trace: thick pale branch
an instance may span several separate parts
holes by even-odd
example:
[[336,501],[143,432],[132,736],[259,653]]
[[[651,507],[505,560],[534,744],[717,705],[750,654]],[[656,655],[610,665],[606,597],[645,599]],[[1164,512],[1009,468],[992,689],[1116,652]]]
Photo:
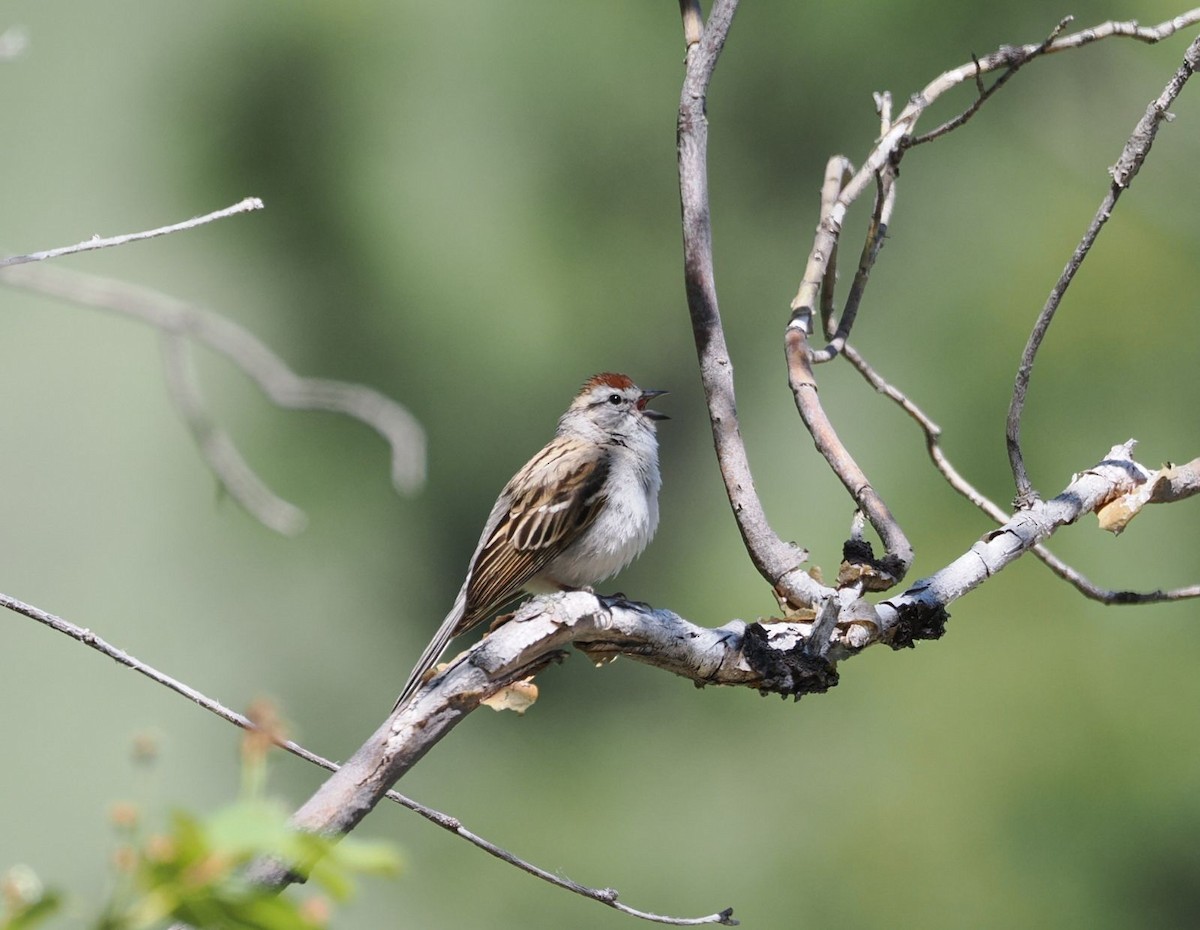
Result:
[[[1114,448],[1099,464],[1075,477],[1060,496],[1020,512],[944,569],[874,607],[853,595],[829,599],[812,619],[748,624],[737,619],[715,629],[698,626],[671,612],[604,598],[580,591],[535,598],[475,646],[455,658],[406,704],[400,708],[295,815],[296,826],[324,834],[341,834],[353,829],[397,781],[466,716],[498,691],[541,670],[574,645],[596,661],[624,655],[703,685],[723,683],[791,696],[824,691],[837,681],[836,664],[876,641],[899,647],[942,634],[948,605],[992,577],[1063,526],[1144,484],[1152,474],[1131,458],[1132,441]],[[290,881],[286,867],[265,865],[257,877],[274,884]]]
[[[563,655],[565,649],[574,643],[595,658],[620,653],[688,678],[699,684],[722,683],[766,687],[763,671],[746,662],[742,650],[747,625],[737,620],[717,630],[696,626],[668,611],[604,600],[583,591],[533,598],[510,620],[450,664],[395,713],[298,811],[293,820],[299,828],[324,834],[341,834],[353,829],[379,801],[388,789],[473,710],[503,687],[531,675]],[[772,690],[813,690],[811,662],[802,662],[789,682],[781,680],[789,655],[782,645],[784,635],[793,653],[813,627],[811,623],[779,624],[779,635],[765,649],[779,653]],[[290,880],[286,867],[264,867],[255,877],[273,884]]]
[[705,393],[717,458],[735,519],[753,564],[784,600],[794,604],[813,604],[834,593],[813,580],[801,567],[808,555],[804,549],[779,537],[770,525],[757,494],[738,423],[732,367],[719,312],[713,267],[711,219],[709,209],[706,159],[708,130],[705,103],[708,86],[737,5],[736,0],[717,0],[699,42],[688,47],[686,73],[680,102],[677,137],[684,254],[684,279],[703,388]]
[[1126,494],[1136,491],[1152,477],[1152,473],[1132,459],[1134,440],[1112,448],[1101,463],[1075,477],[1065,490],[1051,500],[1034,502],[1029,508],[1020,511],[1001,527],[988,533],[965,554],[935,574],[914,584],[907,592],[879,603],[878,612],[885,633],[913,618],[942,613],[947,605],[975,588],[1062,527]]
[[[946,618],[946,607],[1062,527],[1145,484],[1154,476],[1131,458],[1132,441],[1114,448],[1105,460],[1075,478],[1059,496],[1021,512],[944,569],[874,608],[848,591],[821,601],[816,617],[808,620],[747,624],[737,619],[716,630],[697,626],[670,612],[574,592],[533,599],[505,624],[454,661],[391,718],[334,774],[294,816],[296,826],[325,834],[348,833],[383,797],[395,797],[390,786],[481,702],[509,684],[536,673],[574,644],[595,660],[622,654],[700,683],[751,686],[763,692],[797,696],[826,690],[837,681],[836,663],[881,640],[897,647],[940,635]],[[214,701],[148,668],[87,631],[0,594],[0,603],[72,636],[211,709]],[[1198,462],[1191,462],[1161,495],[1165,500],[1195,493]],[[264,862],[255,871],[254,878],[278,887],[296,879],[283,864]],[[629,912],[610,892],[600,891],[594,899]],[[733,923],[726,911],[694,922]],[[243,727],[246,719],[225,710],[222,716]],[[434,820],[453,830],[457,822],[439,814]],[[289,743],[284,747],[313,761],[312,755]]]

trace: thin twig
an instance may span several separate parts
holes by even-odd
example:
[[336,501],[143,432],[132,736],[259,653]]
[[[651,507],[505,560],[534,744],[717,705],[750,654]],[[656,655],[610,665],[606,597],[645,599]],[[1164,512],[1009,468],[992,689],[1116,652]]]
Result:
[[1130,606],[1177,602],[1200,597],[1200,584],[1165,590],[1160,589],[1146,592],[1108,589],[1097,586],[1085,576],[1040,544],[1031,551],[1056,575],[1069,583],[1087,598],[1109,606]]
[[187,230],[238,214],[264,209],[263,201],[256,197],[248,197],[232,206],[181,222],[145,231],[103,238],[97,235],[74,245],[0,259],[0,268],[4,267],[33,262],[121,245]]
[[1200,8],[1196,8],[1154,26],[1142,26],[1136,21],[1109,21],[1100,25],[1063,38],[1055,41],[1051,50],[1056,52],[1085,45],[1095,41],[1112,37],[1125,37],[1150,44],[1154,44],[1171,36],[1176,32],[1200,22]]
[[[814,364],[829,362],[839,354],[849,337],[872,270],[886,239],[888,226],[895,199],[895,171],[889,165],[877,175],[877,191],[870,222],[857,268],[835,331],[831,335],[828,343],[823,349],[809,349],[810,360]],[[830,328],[831,316],[826,310],[826,299],[831,305],[834,301],[831,294],[834,278],[834,265],[832,260],[822,283],[822,314],[826,331]]]
[[350,416],[375,430],[391,447],[391,479],[396,489],[409,494],[421,486],[425,475],[425,433],[410,411],[378,392],[361,385],[298,376],[257,337],[233,322],[184,301],[141,286],[48,265],[0,269],[0,282],[89,306],[108,310],[150,325],[164,333],[168,384],[172,398],[218,479],[231,494],[267,525],[282,532],[298,529],[304,514],[273,495],[248,469],[226,436],[213,428],[194,378],[179,369],[178,340],[194,340],[221,355],[252,379],[275,404],[288,409],[319,410]]
[[1153,27],[1141,27],[1134,23],[1109,22],[1066,36],[1059,36],[1046,47],[1045,42],[1020,46],[1005,46],[986,56],[972,58],[971,62],[942,73],[910,98],[906,106],[895,118],[881,119],[883,127],[878,139],[853,177],[843,182],[841,192],[836,201],[825,210],[813,241],[801,288],[791,305],[793,320],[814,309],[817,283],[821,280],[821,273],[812,274],[815,265],[823,269],[826,258],[834,254],[849,207],[873,184],[878,173],[889,164],[894,168],[912,142],[917,123],[926,110],[944,94],[968,80],[979,82],[983,74],[1013,67],[1013,63],[1079,47],[1088,43],[1113,36],[1124,36],[1148,42],[1156,42],[1200,21],[1200,7]]
[[1021,422],[1031,375],[1036,356],[1062,299],[1101,231],[1111,216],[1119,197],[1130,184],[1148,155],[1159,127],[1164,120],[1170,119],[1169,108],[1192,75],[1200,66],[1200,36],[1187,49],[1183,62],[1159,96],[1151,102],[1126,143],[1116,165],[1111,169],[1112,181],[1096,213],[1059,278],[1052,289],[1027,341],[1016,376],[1006,422],[1006,443],[1016,490],[1015,503],[1022,508],[1028,506],[1038,498],[1027,473],[1020,445]]
[[[1009,520],[1012,516],[980,491],[958,471],[940,445],[941,428],[899,389],[884,379],[853,345],[846,344],[842,354],[872,387],[898,405],[924,432],[927,451],[935,467],[953,489],[999,525]],[[1053,553],[1042,543],[1029,550],[1054,573],[1073,586],[1086,597],[1107,605],[1132,605],[1164,603],[1200,597],[1200,585],[1147,592],[1107,589],[1096,585],[1085,576]],[[1192,473],[1200,473],[1200,461],[1196,459],[1196,468],[1184,474],[1178,483],[1172,482],[1156,486],[1146,502],[1168,502],[1200,492],[1200,474],[1196,476],[1196,490],[1192,490]],[[1176,470],[1188,469],[1193,462]]]
[[[732,909],[699,918],[675,918],[638,910],[621,903],[615,890],[591,888],[548,871],[520,858],[469,830],[456,818],[426,806],[393,790],[388,790],[384,796],[494,856],[542,880],[635,917],[658,923],[681,926],[712,924],[733,926]],[[0,592],[0,606],[41,623],[82,643],[191,701],[229,723],[245,730],[258,729],[251,720],[109,643],[88,629],[80,627],[63,618]],[[283,750],[330,772],[337,773],[342,767],[291,740],[282,740],[277,743]]]
[[982,108],[983,104],[1016,74],[1019,69],[1041,55],[1046,54],[1064,29],[1072,22],[1074,17],[1068,16],[1060,21],[1045,40],[1031,51],[1023,49],[999,50],[1001,55],[1007,51],[1012,54],[1012,59],[1008,66],[990,86],[985,86],[982,77],[982,67],[977,57],[972,56],[975,69],[977,96],[970,106],[960,114],[936,128],[917,137],[912,137],[905,142],[905,148],[911,148],[932,141],[962,126]]
[[878,603],[876,610],[885,631],[944,623],[946,606],[970,592],[1066,525],[1145,484],[1153,475],[1131,458],[1134,442],[1130,440],[1111,449],[1101,462],[1076,476],[1060,494],[1047,501],[1035,501],[1029,508],[1020,510],[997,529],[986,534],[966,553],[933,575],[918,581],[902,594]]
[[[809,316],[819,300],[822,325],[826,338],[831,339],[836,331],[834,289],[836,283],[838,247],[840,240],[837,229],[826,228],[827,222],[846,185],[855,174],[854,166],[846,156],[834,155],[828,161],[821,189],[817,237],[829,243],[827,250],[814,248],[810,253],[796,296],[792,301],[793,321],[800,319],[801,308],[807,308]],[[802,320],[810,334],[815,329],[807,317]]]

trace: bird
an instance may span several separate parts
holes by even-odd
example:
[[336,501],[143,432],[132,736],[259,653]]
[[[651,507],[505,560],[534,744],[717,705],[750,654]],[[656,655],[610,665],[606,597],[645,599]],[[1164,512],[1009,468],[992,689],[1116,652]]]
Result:
[[586,379],[558,422],[555,436],[508,481],[491,509],[455,603],[410,673],[392,712],[409,703],[453,638],[472,629],[521,594],[588,588],[614,575],[639,556],[652,539],[659,521],[658,497],[661,485],[656,423],[670,417],[646,405],[667,390],[642,390],[625,374],[603,372]]

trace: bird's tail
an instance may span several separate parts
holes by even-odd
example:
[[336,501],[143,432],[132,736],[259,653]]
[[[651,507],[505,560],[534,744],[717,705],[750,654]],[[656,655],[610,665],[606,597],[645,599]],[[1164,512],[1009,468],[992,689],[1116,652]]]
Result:
[[427,673],[437,662],[458,630],[465,608],[465,584],[451,611],[446,617],[433,638],[424,650],[410,674],[393,709],[393,713],[410,700],[422,684]]

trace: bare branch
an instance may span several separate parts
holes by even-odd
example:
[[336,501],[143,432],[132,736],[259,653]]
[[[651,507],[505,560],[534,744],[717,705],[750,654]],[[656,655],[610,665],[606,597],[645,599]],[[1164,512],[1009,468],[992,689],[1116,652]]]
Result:
[[918,137],[912,138],[905,143],[906,148],[914,147],[934,140],[960,127],[979,111],[985,102],[1006,83],[1022,67],[1041,55],[1046,54],[1063,30],[1073,21],[1073,17],[1069,16],[1060,21],[1044,42],[1030,51],[1001,49],[998,54],[1003,54],[1007,51],[1012,54],[1012,59],[1005,71],[989,86],[985,85],[982,78],[982,67],[978,59],[972,55],[975,71],[975,77],[978,94],[975,101],[962,113],[938,127]]
[[[812,307],[817,301],[818,292],[823,330],[827,339],[832,339],[837,329],[835,297],[835,286],[837,278],[837,261],[839,237],[835,236],[832,248],[827,256],[815,250],[810,256],[796,297],[793,301],[793,309],[802,306]],[[833,156],[828,162],[821,192],[819,224],[823,224],[837,201],[845,185],[854,174],[853,164],[843,156]]]
[[[793,320],[787,327],[785,339],[789,381],[798,411],[818,450],[850,494],[859,509],[866,515],[887,549],[885,556],[877,561],[864,556],[856,559],[855,580],[861,580],[868,590],[886,590],[901,581],[911,565],[914,555],[912,547],[892,513],[843,444],[825,413],[820,402],[811,364],[806,332],[800,320]],[[843,577],[838,580],[843,583],[849,579]]]
[[1186,12],[1155,26],[1142,26],[1136,21],[1111,21],[1057,40],[1052,45],[1051,51],[1056,52],[1085,45],[1095,41],[1112,37],[1124,37],[1153,44],[1171,36],[1176,32],[1200,22],[1200,7]]
[[[941,428],[901,391],[885,380],[862,356],[854,346],[847,344],[842,353],[874,389],[900,406],[924,432],[927,450],[935,466],[952,488],[998,524],[1004,524],[1011,515],[982,493],[957,470],[940,445]],[[1038,544],[1030,551],[1054,573],[1072,585],[1085,597],[1109,605],[1136,605],[1169,602],[1200,597],[1200,585],[1145,592],[1101,588],[1054,554],[1043,544]],[[1101,514],[1126,502],[1128,498],[1136,498],[1141,503],[1171,502],[1200,492],[1200,458],[1181,466],[1167,466],[1141,488],[1148,489],[1149,500],[1141,501],[1142,489],[1118,499],[1101,510]]]
[[704,102],[711,77],[737,7],[737,0],[716,0],[700,42],[688,48],[686,74],[681,95],[677,136],[684,250],[684,278],[701,378],[707,402],[717,458],[735,519],[754,566],[786,602],[799,605],[813,604],[833,593],[816,582],[800,567],[807,557],[807,551],[780,538],[771,527],[757,495],[738,424],[732,366],[719,313],[712,258],[712,236],[707,179],[707,121]]
[[[752,666],[743,656],[747,625],[737,620],[717,630],[697,626],[669,611],[600,598],[584,590],[532,598],[515,615],[466,652],[459,655],[392,715],[344,765],[297,811],[293,822],[302,829],[331,836],[351,831],[378,802],[384,793],[459,723],[496,692],[559,659],[573,642],[591,656],[624,654],[700,683],[737,683],[791,694],[820,689],[809,658],[788,653],[803,642],[796,634],[811,631],[813,623],[779,623],[779,634],[791,633],[789,642],[762,645],[780,668],[792,668],[790,679],[766,682],[762,662]],[[291,879],[283,863],[257,871],[255,879],[279,886]],[[768,639],[759,626],[759,641]],[[835,634],[841,644],[846,636]]]
[[423,484],[425,464],[425,433],[408,410],[380,393],[366,387],[336,381],[298,376],[258,338],[228,319],[207,312],[184,301],[141,286],[46,265],[0,269],[0,282],[89,306],[108,310],[152,326],[164,333],[167,379],[172,396],[210,467],[230,494],[265,524],[281,532],[294,532],[303,524],[303,513],[275,496],[252,474],[226,435],[213,425],[196,383],[179,354],[180,340],[194,340],[227,359],[253,380],[275,404],[289,409],[320,410],[350,416],[375,430],[391,447],[391,479],[398,490],[409,494]]
[[1009,516],[973,486],[953,465],[940,446],[941,428],[900,390],[885,380],[866,360],[854,346],[847,344],[842,354],[874,389],[894,402],[918,424],[925,436],[927,450],[934,465],[952,488],[1001,525]]
[[[829,344],[821,350],[808,348],[810,362],[815,365],[831,361],[840,353],[850,334],[872,270],[885,241],[895,198],[895,170],[888,166],[876,176],[877,190],[871,218],[858,265],[842,312],[835,329],[833,322],[835,304],[833,290],[836,279],[836,245],[830,256],[827,270],[821,280],[821,316]],[[793,302],[793,321],[799,320],[806,334],[810,331],[809,314],[802,296],[805,286],[803,282],[801,288]],[[822,192],[822,217],[826,216],[836,201],[836,194],[831,202],[826,196],[831,177],[827,172],[826,184]]]
[[1060,559],[1040,544],[1031,551],[1055,574],[1072,585],[1087,598],[1109,606],[1129,606],[1168,603],[1200,597],[1200,584],[1165,590],[1160,589],[1146,592],[1107,589],[1097,586],[1081,573]]
[[[297,812],[293,822],[303,829],[327,835],[346,834],[362,820],[393,785],[462,720],[501,689],[532,676],[561,657],[572,643],[594,659],[624,655],[702,684],[730,684],[796,697],[826,690],[837,681],[836,663],[854,656],[876,641],[898,648],[941,635],[947,617],[946,608],[1058,530],[1145,483],[1151,474],[1131,458],[1132,441],[1112,449],[1104,461],[1076,476],[1059,496],[1015,515],[998,530],[990,532],[946,568],[873,607],[849,590],[835,592],[809,619],[747,624],[737,619],[715,629],[698,626],[671,612],[579,591],[533,598],[473,647],[453,659],[389,719]],[[263,864],[255,877],[275,886],[292,880],[285,864]]]
[[201,455],[228,494],[253,517],[269,529],[287,536],[296,535],[304,529],[307,519],[303,511],[275,494],[254,472],[236,447],[228,433],[219,427],[209,413],[192,364],[186,340],[177,334],[164,332],[161,338],[166,384],[172,400],[189,430]]
[[[706,924],[737,925],[730,909],[700,918],[675,918],[637,910],[621,903],[616,890],[592,888],[548,871],[518,857],[467,829],[458,819],[426,806],[393,790],[387,790],[382,796],[420,815],[432,823],[464,839],[486,852],[544,881],[606,905],[634,917],[671,925],[690,926]],[[82,643],[191,701],[229,723],[244,730],[259,730],[251,720],[191,687],[152,667],[93,633],[58,616],[0,592],[0,606],[41,623]],[[340,766],[291,740],[277,740],[276,744],[289,753],[332,773],[338,773]]]
[[263,201],[255,197],[248,197],[232,206],[181,222],[146,231],[104,238],[97,236],[74,245],[0,259],[0,268],[33,262],[121,245],[191,229],[234,215],[264,209]]
[[[889,163],[877,174],[877,195],[859,264],[839,321],[834,329],[834,289],[839,235],[825,226],[853,170],[849,160],[835,156],[828,164],[821,194],[821,216],[817,231],[834,232],[828,252],[812,249],[784,337],[789,382],[798,411],[818,450],[879,535],[888,551],[878,561],[860,539],[845,547],[843,568],[838,580],[840,585],[861,584],[868,590],[885,590],[902,580],[914,558],[913,550],[897,521],[842,442],[821,406],[812,365],[834,359],[846,345],[872,268],[884,243],[894,199],[895,168]],[[812,313],[813,296],[819,287],[822,324],[830,342],[823,350],[813,350],[807,340],[813,328]],[[885,135],[891,123],[890,95],[877,95],[877,107]]]
[[1152,477],[1152,473],[1132,459],[1133,439],[1113,448],[1099,464],[1075,477],[1065,490],[1051,500],[1033,502],[1028,509],[1019,511],[998,529],[988,533],[965,554],[934,575],[918,582],[902,595],[882,602],[877,606],[884,631],[889,631],[897,624],[940,614],[948,604],[972,590],[1020,556],[1046,539],[1062,526],[1072,523],[1088,512],[1096,511],[1125,494],[1133,492]]
[[814,311],[816,292],[815,282],[821,281],[823,273],[813,273],[817,267],[823,269],[828,257],[834,255],[848,209],[875,181],[876,176],[887,166],[893,167],[913,143],[913,132],[926,109],[947,92],[967,81],[981,82],[982,75],[1002,69],[1014,70],[1033,58],[1074,48],[1112,36],[1126,36],[1149,42],[1158,41],[1200,21],[1200,7],[1154,27],[1138,27],[1136,23],[1110,22],[1069,35],[1056,37],[1047,46],[1045,42],[1018,46],[1005,46],[992,53],[945,72],[934,79],[911,98],[899,115],[892,119],[881,112],[883,127],[879,138],[858,170],[841,184],[841,192],[834,203],[823,209],[800,290],[791,305],[793,319]]
[[1121,194],[1130,184],[1149,153],[1159,126],[1170,117],[1169,108],[1200,64],[1200,36],[1187,49],[1183,62],[1157,99],[1151,102],[1126,143],[1117,164],[1111,169],[1112,183],[1083,237],[1050,293],[1025,346],[1016,377],[1006,423],[1006,442],[1016,490],[1017,506],[1028,506],[1037,496],[1028,476],[1020,446],[1021,422],[1033,366],[1039,349],[1063,297],[1104,226],[1110,217]]

